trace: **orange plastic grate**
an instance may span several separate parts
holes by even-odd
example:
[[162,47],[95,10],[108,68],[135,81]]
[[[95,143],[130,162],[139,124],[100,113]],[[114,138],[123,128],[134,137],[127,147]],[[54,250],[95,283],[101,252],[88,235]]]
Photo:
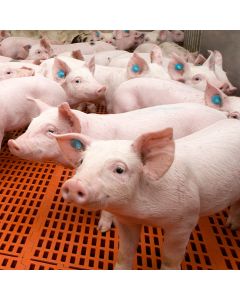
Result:
[[[7,148],[5,139],[3,145],[4,150],[0,155],[0,269],[29,269],[33,270],[74,269],[112,269],[116,261],[118,245],[118,229],[113,227],[111,231],[101,234],[97,228],[100,213],[84,211],[73,204],[66,202],[62,199],[60,189],[64,181],[73,175],[73,171],[50,162],[45,164],[18,159],[10,154]],[[213,216],[201,218],[199,222],[191,236],[186,252],[185,259],[182,264],[182,269],[240,269],[240,231],[235,232],[225,227],[227,215],[226,211]],[[134,269],[161,269],[161,250],[163,238],[161,229],[148,226],[143,226],[141,238],[134,261]],[[17,136],[20,132],[16,132],[13,136]]]

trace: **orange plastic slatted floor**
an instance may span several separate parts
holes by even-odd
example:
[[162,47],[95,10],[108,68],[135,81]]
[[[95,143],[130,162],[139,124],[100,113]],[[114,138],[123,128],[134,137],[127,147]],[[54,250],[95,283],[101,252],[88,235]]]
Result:
[[[72,175],[72,171],[59,165],[51,163],[39,163],[19,159],[9,153],[6,143],[6,136],[0,155],[0,269],[40,269],[44,270],[61,269],[112,269],[116,260],[118,245],[118,233],[116,228],[103,234],[96,229],[99,218],[99,213],[85,211],[64,201],[61,196],[60,189],[64,181]],[[240,269],[240,231],[235,232],[225,227],[227,212],[225,211],[213,216],[201,218],[195,230],[192,234],[181,269]],[[134,269],[159,269],[161,265],[162,234],[160,229],[144,226],[134,262]],[[20,132],[15,132],[13,136],[17,136]]]

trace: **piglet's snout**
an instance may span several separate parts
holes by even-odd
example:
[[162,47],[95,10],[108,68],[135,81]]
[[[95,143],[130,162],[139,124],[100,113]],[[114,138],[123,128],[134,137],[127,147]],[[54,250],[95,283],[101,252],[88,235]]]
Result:
[[8,140],[8,144],[10,151],[12,151],[19,152],[20,150],[19,144],[18,146],[17,144],[13,139],[9,139],[11,140]]
[[69,179],[63,184],[62,189],[62,195],[65,200],[73,201],[74,202],[81,205],[87,203],[88,199],[88,192],[87,190],[82,184],[79,180],[73,179]]
[[104,96],[106,91],[106,87],[104,86],[100,87],[99,90],[98,88],[96,92],[97,96]]
[[228,92],[229,88],[230,90],[230,85],[226,83],[224,83],[224,84],[220,86],[220,90],[222,90],[224,92]]

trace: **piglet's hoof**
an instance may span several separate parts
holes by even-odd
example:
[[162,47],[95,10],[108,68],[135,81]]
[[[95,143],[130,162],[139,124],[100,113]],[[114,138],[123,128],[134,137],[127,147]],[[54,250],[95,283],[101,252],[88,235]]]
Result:
[[105,218],[106,219],[102,218],[99,221],[98,226],[98,230],[102,232],[106,232],[110,230],[111,228],[112,220],[109,220]]
[[230,217],[230,215],[227,220],[226,227],[230,228],[232,230],[236,230],[240,228],[240,219],[237,220],[233,220],[235,219]]

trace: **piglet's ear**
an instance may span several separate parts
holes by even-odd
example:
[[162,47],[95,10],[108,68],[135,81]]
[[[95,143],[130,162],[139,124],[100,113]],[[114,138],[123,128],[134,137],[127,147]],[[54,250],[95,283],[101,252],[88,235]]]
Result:
[[85,61],[83,60],[85,60],[80,50],[74,50],[73,52],[72,50],[71,56],[76,59],[79,60]]
[[206,59],[202,54],[198,54],[198,55],[194,61],[194,65],[202,65],[206,60]]
[[227,96],[220,90],[214,86],[207,82],[207,84],[204,97],[205,99],[205,104],[210,107],[213,108],[220,110],[223,105],[226,104],[227,100]]
[[11,36],[10,32],[9,32],[5,30],[0,30],[0,35],[2,38],[6,38]]
[[19,69],[21,70],[25,70],[28,77],[29,76],[34,76],[35,74],[35,70],[31,68],[23,66]]
[[210,50],[208,50],[209,54],[210,54],[206,61],[203,63],[203,66],[205,66],[209,68],[209,69],[214,71],[215,63],[215,59],[214,52]]
[[62,60],[58,58],[56,58],[54,59],[53,70],[53,74],[54,80],[58,82],[59,84],[63,84],[67,75],[68,75],[71,70],[69,66]]
[[90,62],[85,63],[85,65],[84,66],[88,68],[89,68],[90,72],[94,75],[95,69],[95,56],[94,56],[88,61]]
[[132,145],[133,149],[141,158],[143,165],[143,169],[144,175],[153,180],[157,180],[161,178],[167,171],[173,163],[174,157],[175,145],[173,139],[173,128],[167,128],[161,131],[144,134],[137,138]]
[[166,30],[160,30],[159,33],[159,38],[161,41],[162,42],[166,41],[168,36],[168,31]]
[[184,82],[184,74],[189,71],[189,65],[184,58],[181,57],[174,53],[172,53],[172,57],[170,60],[168,67],[168,72],[172,79],[178,81]]
[[58,106],[59,117],[68,123],[71,127],[73,132],[77,132],[80,133],[81,131],[81,126],[80,121],[75,114],[73,110],[72,110],[67,102],[64,102]]
[[83,154],[83,153],[90,144],[91,142],[90,138],[78,133],[71,133],[67,134],[63,134],[61,135],[51,134],[51,135],[55,137],[58,143],[61,150],[62,154],[64,157],[73,168],[78,166]]
[[38,112],[39,114],[46,110],[51,108],[53,106],[51,106],[44,102],[39,99],[38,99],[31,97],[26,97],[26,100],[30,102],[34,103],[38,110]]
[[24,45],[23,48],[27,51],[29,51],[30,50],[32,46],[30,45]]
[[163,64],[163,56],[162,51],[160,47],[156,45],[156,46],[153,47],[150,53],[151,63],[155,63],[161,65]]
[[51,45],[48,39],[47,38],[43,38],[41,39],[40,40],[40,44],[45,50],[46,48],[46,50],[49,54],[50,55],[54,54],[53,53],[53,48],[52,50]]
[[133,54],[129,61],[127,68],[127,73],[128,79],[130,79],[143,76],[144,74],[148,72],[149,68],[147,62],[136,53],[133,53]]

